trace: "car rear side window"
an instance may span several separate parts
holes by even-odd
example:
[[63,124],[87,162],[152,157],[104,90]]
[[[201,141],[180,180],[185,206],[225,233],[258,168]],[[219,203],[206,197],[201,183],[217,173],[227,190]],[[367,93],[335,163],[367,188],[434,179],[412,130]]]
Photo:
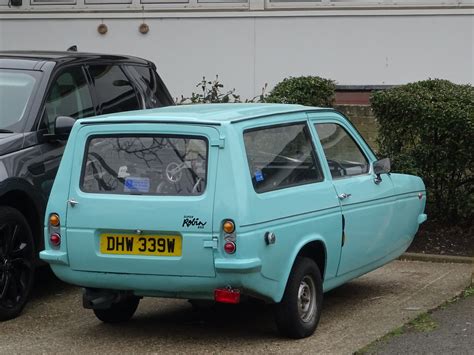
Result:
[[312,142],[308,127],[305,123],[296,123],[298,124],[280,125],[248,130],[244,132],[244,141],[252,182],[256,192],[260,193],[293,186],[321,181],[323,177],[320,167]]
[[93,80],[95,88],[96,95],[99,102],[100,110],[101,114],[108,114],[118,112],[136,110],[141,108],[135,89],[132,83],[127,77],[119,66],[115,65],[90,65],[88,69]]
[[90,193],[121,194],[161,195],[187,196],[192,195],[200,195],[205,191],[207,175],[208,143],[204,137],[157,135],[145,135],[141,136],[96,136],[88,139],[80,184],[82,191]]

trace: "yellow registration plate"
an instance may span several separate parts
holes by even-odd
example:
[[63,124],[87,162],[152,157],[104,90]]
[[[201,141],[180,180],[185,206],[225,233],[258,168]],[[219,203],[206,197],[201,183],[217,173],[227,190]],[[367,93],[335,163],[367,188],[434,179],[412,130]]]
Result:
[[177,235],[146,235],[126,234],[104,233],[100,235],[100,252],[104,254],[146,255],[159,256],[181,256],[182,252],[182,237]]

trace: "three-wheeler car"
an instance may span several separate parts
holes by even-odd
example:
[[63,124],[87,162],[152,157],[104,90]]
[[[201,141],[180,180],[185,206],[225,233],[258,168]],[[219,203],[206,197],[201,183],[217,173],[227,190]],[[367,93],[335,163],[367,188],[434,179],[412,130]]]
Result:
[[226,303],[239,303],[243,298],[254,297],[274,304],[276,324],[281,334],[294,338],[307,337],[315,331],[321,314],[323,293],[385,264],[401,255],[411,243],[420,223],[425,220],[425,187],[420,177],[391,173],[389,159],[379,160],[348,120],[335,110],[292,105],[264,104],[219,104],[181,106],[109,115],[77,121],[72,129],[47,208],[45,232],[46,249],[40,253],[61,280],[84,287],[84,307],[93,309],[98,318],[105,322],[126,321],[132,317],[142,296],[213,300]]

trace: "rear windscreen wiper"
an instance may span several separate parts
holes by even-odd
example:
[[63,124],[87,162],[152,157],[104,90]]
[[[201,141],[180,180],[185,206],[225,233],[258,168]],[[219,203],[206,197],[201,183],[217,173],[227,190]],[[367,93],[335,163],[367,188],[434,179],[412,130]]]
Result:
[[0,133],[15,133],[13,131],[5,129],[0,129]]

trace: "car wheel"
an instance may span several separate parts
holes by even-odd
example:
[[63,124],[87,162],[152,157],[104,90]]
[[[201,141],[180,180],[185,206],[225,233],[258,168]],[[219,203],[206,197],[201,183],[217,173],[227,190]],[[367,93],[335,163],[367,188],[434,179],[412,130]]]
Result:
[[26,304],[32,289],[34,278],[34,265],[35,251],[32,233],[28,223],[24,216],[16,209],[9,207],[0,207],[0,321],[8,320],[14,318],[20,314]]
[[110,308],[106,309],[94,309],[94,313],[99,320],[106,323],[115,323],[124,322],[130,320],[134,314],[138,306],[140,299],[139,297],[131,296],[133,297],[128,297],[116,303],[113,303]]
[[320,318],[322,305],[323,295],[321,274],[317,265],[314,261],[308,258],[298,257],[294,264],[281,302],[275,305],[275,317],[278,330],[284,336],[297,339],[307,337],[313,334],[316,328]]

